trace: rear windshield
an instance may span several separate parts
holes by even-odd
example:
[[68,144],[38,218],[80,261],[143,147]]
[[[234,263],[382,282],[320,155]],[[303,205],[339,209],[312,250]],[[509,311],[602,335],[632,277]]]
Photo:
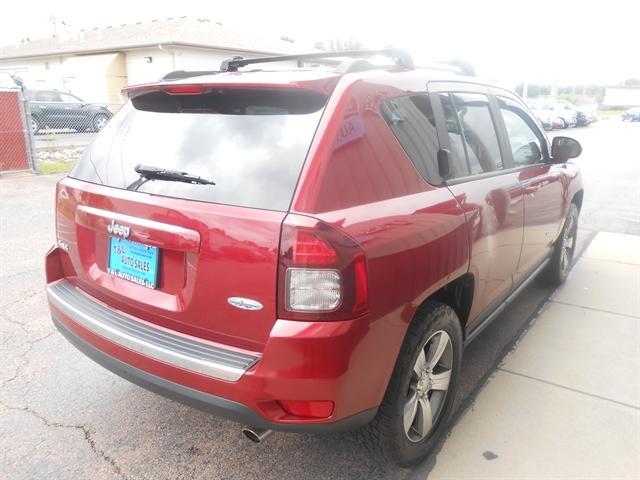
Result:
[[[223,204],[283,211],[288,209],[298,177],[327,98],[319,93],[296,90],[271,90],[217,89],[201,95],[170,95],[163,92],[150,92],[134,98],[117,113],[100,133],[70,174],[73,178],[123,189],[131,189],[152,194]],[[135,167],[139,165],[179,171],[211,181],[216,184],[195,184],[154,179],[142,183]]]

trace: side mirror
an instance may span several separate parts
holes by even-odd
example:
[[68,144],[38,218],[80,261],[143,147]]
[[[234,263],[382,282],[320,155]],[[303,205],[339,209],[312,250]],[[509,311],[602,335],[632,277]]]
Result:
[[579,142],[569,137],[559,136],[554,138],[553,137],[551,152],[551,156],[553,160],[563,162],[579,156],[582,152],[582,148]]

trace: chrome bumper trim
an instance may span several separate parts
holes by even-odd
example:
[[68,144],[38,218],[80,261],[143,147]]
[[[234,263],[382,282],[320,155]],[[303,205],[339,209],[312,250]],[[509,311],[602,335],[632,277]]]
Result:
[[75,322],[87,329],[119,345],[154,359],[191,371],[227,381],[238,381],[248,369],[258,361],[260,357],[223,348],[199,341],[191,337],[176,335],[113,310],[96,301],[65,280],[47,286],[47,295],[51,304]]

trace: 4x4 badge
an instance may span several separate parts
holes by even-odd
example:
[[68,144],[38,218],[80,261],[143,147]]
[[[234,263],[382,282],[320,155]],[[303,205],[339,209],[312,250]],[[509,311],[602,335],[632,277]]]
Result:
[[237,308],[248,310],[260,310],[264,307],[261,303],[254,300],[249,299],[240,297],[231,297],[227,299],[229,304]]
[[121,236],[123,238],[128,238],[130,234],[130,227],[118,224],[115,220],[112,220],[111,224],[108,225],[107,229],[109,234]]

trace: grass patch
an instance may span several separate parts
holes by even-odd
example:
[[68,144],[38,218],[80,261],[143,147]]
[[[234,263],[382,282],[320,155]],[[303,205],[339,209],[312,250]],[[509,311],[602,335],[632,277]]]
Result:
[[38,165],[38,169],[41,174],[68,173],[72,169],[76,162],[71,161],[59,160],[54,161],[40,162]]
[[598,110],[597,113],[598,117],[619,116],[623,114],[625,110]]

